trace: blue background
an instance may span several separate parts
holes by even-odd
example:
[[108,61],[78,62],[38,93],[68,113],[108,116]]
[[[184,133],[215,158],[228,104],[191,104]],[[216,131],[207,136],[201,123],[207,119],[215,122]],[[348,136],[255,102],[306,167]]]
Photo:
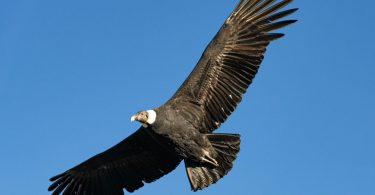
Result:
[[[177,89],[195,65],[204,49],[238,1],[225,0],[155,1],[95,1],[1,0],[0,8],[0,194],[8,195],[29,194],[47,194],[48,178],[71,167],[93,155],[110,147],[136,130],[140,124],[130,122],[130,116],[139,110],[148,109],[164,103]],[[241,152],[233,170],[217,184],[197,193],[202,195],[237,194],[272,195],[366,195],[375,194],[375,110],[374,17],[374,2],[338,1],[306,1],[298,0],[288,7],[300,7],[299,12],[291,17],[300,21],[296,24],[280,31],[286,33],[286,37],[273,43],[269,48],[259,73],[240,106],[218,132],[238,133],[242,134]],[[159,180],[140,189],[136,194],[192,194],[182,165],[175,171]]]

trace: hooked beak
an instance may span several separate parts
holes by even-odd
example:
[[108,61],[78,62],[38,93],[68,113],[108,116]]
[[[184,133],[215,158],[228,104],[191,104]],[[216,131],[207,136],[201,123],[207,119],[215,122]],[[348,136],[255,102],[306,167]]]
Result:
[[136,116],[134,114],[131,118],[131,122],[134,122],[136,120]]

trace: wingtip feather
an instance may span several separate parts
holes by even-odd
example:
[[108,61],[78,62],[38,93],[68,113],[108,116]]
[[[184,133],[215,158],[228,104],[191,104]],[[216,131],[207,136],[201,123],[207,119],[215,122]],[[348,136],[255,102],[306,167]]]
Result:
[[53,182],[62,177],[66,175],[66,172],[59,174],[54,176],[49,179],[49,181]]

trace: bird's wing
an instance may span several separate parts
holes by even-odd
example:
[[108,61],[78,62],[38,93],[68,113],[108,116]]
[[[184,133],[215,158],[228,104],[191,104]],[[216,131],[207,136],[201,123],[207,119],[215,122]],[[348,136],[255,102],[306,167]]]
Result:
[[144,185],[144,183],[150,183],[174,170],[180,162],[182,160],[172,152],[167,149],[169,143],[166,139],[155,134],[151,130],[141,127],[140,129],[115,146],[104,152],[95,156],[75,167],[65,172],[50,179],[53,183],[48,190],[53,192],[53,194],[76,195],[84,194],[97,195],[113,195],[124,194],[123,188],[130,192],[134,191]]
[[198,63],[192,72],[172,98],[167,103],[175,105],[183,115],[193,122],[201,132],[210,132],[218,128],[234,110],[254,78],[263,59],[266,49],[270,42],[283,36],[281,33],[273,33],[271,32],[295,22],[296,20],[277,21],[280,19],[296,11],[298,9],[291,9],[284,11],[278,11],[293,1],[291,0],[283,0],[279,2],[275,0],[242,0],[207,47]]

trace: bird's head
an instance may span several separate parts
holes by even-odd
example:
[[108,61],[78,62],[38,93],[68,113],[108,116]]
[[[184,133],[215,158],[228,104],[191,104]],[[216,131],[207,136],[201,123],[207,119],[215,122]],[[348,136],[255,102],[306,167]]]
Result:
[[146,126],[151,125],[155,122],[156,118],[156,112],[153,110],[149,110],[145,111],[141,111],[136,113],[136,114],[131,117],[131,120],[132,122],[137,121],[141,123],[142,123],[143,126],[148,127]]

